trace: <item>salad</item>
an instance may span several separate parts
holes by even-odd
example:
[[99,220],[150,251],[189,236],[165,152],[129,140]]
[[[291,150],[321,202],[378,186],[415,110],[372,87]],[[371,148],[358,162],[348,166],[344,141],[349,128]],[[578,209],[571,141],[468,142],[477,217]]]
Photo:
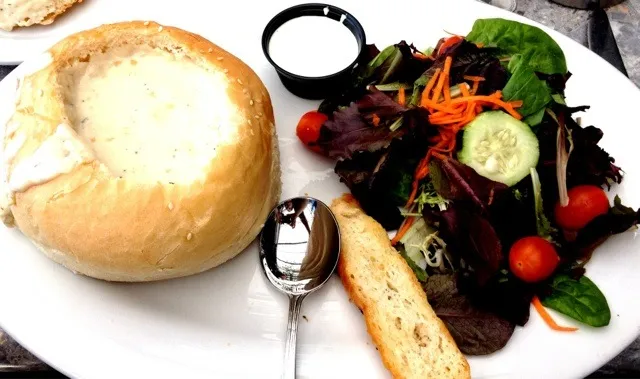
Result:
[[528,323],[531,304],[552,329],[563,332],[577,331],[577,327],[558,325],[545,309],[551,308],[576,320],[578,326],[604,327],[610,323],[611,313],[605,296],[586,274],[585,267],[597,246],[613,234],[625,232],[639,223],[640,212],[624,206],[617,195],[611,204],[605,191],[623,180],[623,172],[611,156],[598,145],[604,133],[595,126],[583,126],[578,115],[589,106],[571,107],[565,101],[564,88],[570,76],[562,49],[548,34],[536,27],[502,19],[480,19],[466,37],[454,35],[441,39],[435,47],[422,51],[404,41],[381,50],[370,44],[361,64],[352,72],[351,81],[336,96],[324,100],[318,110],[304,114],[297,128],[297,136],[309,148],[336,161],[335,171],[366,211],[389,231],[398,230],[391,242],[407,262],[422,285],[430,305],[447,326],[463,354],[486,355],[505,347],[516,327]]

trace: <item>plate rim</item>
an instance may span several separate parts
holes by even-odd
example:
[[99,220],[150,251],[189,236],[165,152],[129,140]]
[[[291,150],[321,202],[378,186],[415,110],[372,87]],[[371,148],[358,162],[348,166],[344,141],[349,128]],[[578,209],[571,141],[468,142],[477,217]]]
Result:
[[[554,39],[562,41],[561,45],[568,44],[580,47],[592,57],[596,57],[611,67],[618,77],[614,80],[621,83],[625,82],[631,85],[630,90],[634,90],[640,92],[640,89],[629,78],[625,76],[602,58],[588,49],[587,47],[567,36],[536,21],[527,18],[521,15],[513,13],[494,7],[490,5],[472,0],[455,0],[459,1],[472,3],[478,7],[486,7],[491,8],[496,17],[501,17],[519,21],[539,27],[543,30],[551,35]],[[603,363],[599,363],[595,364],[587,362],[581,362],[581,366],[582,370],[574,372],[587,375],[593,372],[617,356],[623,351],[640,336],[640,314],[636,319],[636,323],[638,327],[635,334],[631,333],[620,340],[624,339],[624,342],[619,347],[614,354]],[[41,360],[63,374],[72,377],[79,373],[74,373],[75,369],[69,369],[62,367],[56,362],[49,361],[45,356],[46,354],[27,348],[31,343],[23,340],[21,336],[12,334],[9,328],[5,327],[0,314],[0,327],[16,341]],[[1,82],[15,80],[19,77],[22,65],[19,61],[18,67],[8,74]],[[0,61],[0,65],[8,65],[4,61]],[[446,8],[453,8],[449,4]],[[335,3],[340,4],[339,0]],[[576,367],[579,365],[572,365]]]

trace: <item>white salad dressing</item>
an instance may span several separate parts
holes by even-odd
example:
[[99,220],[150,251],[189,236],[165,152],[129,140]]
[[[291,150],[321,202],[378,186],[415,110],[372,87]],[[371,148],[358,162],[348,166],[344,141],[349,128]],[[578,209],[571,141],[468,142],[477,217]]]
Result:
[[113,175],[149,183],[190,183],[203,177],[207,167],[215,156],[217,147],[236,136],[239,112],[227,95],[228,78],[222,71],[207,70],[183,55],[149,47],[136,46],[118,48],[92,56],[90,62],[77,64],[66,72],[67,100],[67,109],[78,134],[94,152],[98,160],[105,165]]
[[[275,31],[269,43],[269,53],[274,62],[283,69],[293,74],[308,77],[319,77],[334,74],[348,67],[357,58],[359,51],[357,39],[349,29],[342,23],[330,18],[321,16],[302,16],[286,22]],[[346,16],[340,19],[345,21]]]

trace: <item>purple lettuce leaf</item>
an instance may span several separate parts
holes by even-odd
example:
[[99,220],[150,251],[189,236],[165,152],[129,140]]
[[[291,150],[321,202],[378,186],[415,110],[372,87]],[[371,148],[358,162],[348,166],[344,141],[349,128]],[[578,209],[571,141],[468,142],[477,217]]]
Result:
[[476,208],[484,213],[493,202],[495,198],[508,189],[506,185],[495,182],[480,175],[470,167],[459,162],[453,159],[433,159],[430,165],[430,176],[436,190],[440,195],[446,199],[454,201],[471,203]]
[[[364,151],[374,152],[388,146],[396,138],[400,137],[403,133],[403,129],[391,131],[388,125],[400,117],[407,109],[380,91],[371,91],[358,101],[343,109],[334,113],[331,119],[325,122],[321,129],[319,138],[316,144],[324,154],[333,159],[349,159],[355,152]],[[375,126],[373,121],[375,117],[380,118],[380,124]]]
[[461,352],[468,355],[487,355],[502,349],[510,339],[515,329],[515,324],[491,311],[475,306],[469,297],[459,291],[456,275],[431,275],[423,286],[430,304],[438,317],[442,320],[454,339]]

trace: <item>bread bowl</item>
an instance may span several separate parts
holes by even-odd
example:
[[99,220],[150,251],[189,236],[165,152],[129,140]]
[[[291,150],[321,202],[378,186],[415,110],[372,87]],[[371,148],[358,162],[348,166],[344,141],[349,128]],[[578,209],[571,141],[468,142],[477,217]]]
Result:
[[28,74],[20,81],[15,112],[7,124],[4,141],[4,194],[0,196],[0,211],[6,224],[14,224],[51,259],[80,274],[111,281],[148,281],[186,276],[217,266],[238,254],[256,237],[271,209],[279,198],[281,187],[278,149],[270,97],[262,82],[250,68],[236,57],[198,35],[150,22],[129,22],[102,26],[70,36],[57,44],[32,65]]
[[51,24],[56,18],[76,3],[80,3],[84,0],[0,0],[0,29],[10,31],[17,27],[25,27],[38,24],[43,25]]

